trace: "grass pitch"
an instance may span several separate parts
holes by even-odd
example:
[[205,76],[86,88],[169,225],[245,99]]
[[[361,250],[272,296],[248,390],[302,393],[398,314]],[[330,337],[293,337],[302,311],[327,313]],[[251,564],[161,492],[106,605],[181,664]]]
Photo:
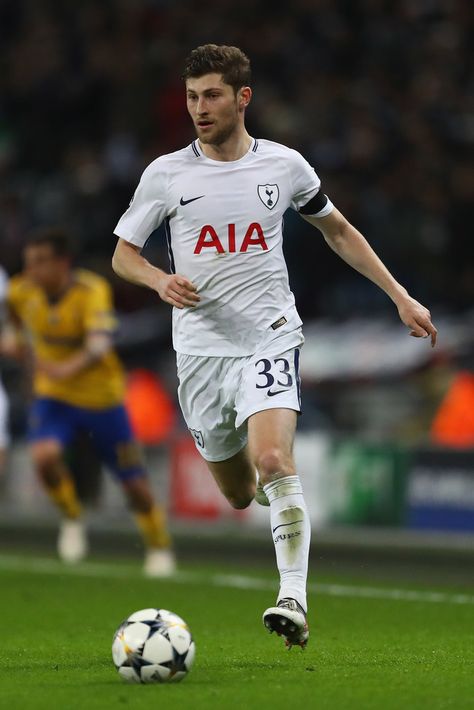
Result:
[[[309,594],[311,639],[306,651],[285,649],[282,639],[267,633],[260,621],[263,610],[275,601],[274,571],[218,566],[185,567],[175,580],[157,582],[144,579],[137,564],[92,562],[67,571],[56,560],[0,556],[0,594],[2,613],[0,656],[0,706],[14,710],[59,710],[124,708],[198,710],[220,709],[273,710],[301,708],[368,710],[474,708],[474,596],[451,589],[429,590],[423,587],[394,589],[382,584],[369,588],[358,580],[318,579],[319,589]],[[168,608],[186,618],[197,644],[196,662],[187,679],[175,685],[130,686],[121,681],[111,661],[111,636],[120,622],[134,610],[152,606]]]

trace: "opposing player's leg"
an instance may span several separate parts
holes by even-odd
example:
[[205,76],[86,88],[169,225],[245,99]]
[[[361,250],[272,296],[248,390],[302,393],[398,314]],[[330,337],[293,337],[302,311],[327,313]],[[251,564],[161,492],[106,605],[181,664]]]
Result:
[[288,647],[297,644],[304,647],[308,639],[306,589],[310,536],[310,523],[300,481],[296,474],[293,456],[293,444],[296,425],[296,411],[276,408],[258,412],[250,417],[248,422],[249,454],[258,469],[263,488],[270,502],[270,520],[280,578],[280,589],[276,607],[268,608],[264,614],[264,624],[271,630],[285,636]]
[[127,414],[123,405],[98,412],[89,412],[84,415],[88,427],[92,433],[94,443],[103,460],[115,475],[121,485],[138,527],[142,535],[146,548],[144,566],[146,576],[163,577],[171,575],[176,570],[176,561],[171,546],[171,538],[168,531],[166,513],[163,507],[156,501],[149,482],[138,446],[133,436]]
[[38,440],[31,444],[31,453],[34,467],[48,494],[53,501],[60,509],[66,518],[73,519],[79,518],[82,512],[80,503],[78,499],[72,477],[64,459],[64,449],[61,441],[54,438],[47,438]]
[[133,477],[122,482],[122,486],[145,543],[146,549],[144,564],[144,573],[150,577],[166,577],[172,575],[176,570],[176,560],[171,544],[171,538],[168,530],[166,513],[163,506],[156,502],[147,477],[143,475]]
[[57,550],[60,558],[64,561],[70,563],[75,563],[81,560],[87,555],[88,546],[85,528],[82,518],[82,507],[77,494],[73,478],[64,460],[64,451],[62,443],[58,439],[49,438],[38,440],[31,445],[31,454],[36,471],[49,497],[62,513],[62,517],[57,542]]
[[64,449],[72,438],[74,429],[74,422],[66,405],[53,400],[39,399],[32,404],[29,420],[29,430],[30,450],[34,467],[37,474],[51,500],[61,510],[62,518],[57,544],[58,553],[63,562],[74,563],[84,558],[88,550],[85,528],[82,519],[82,507],[78,498],[73,478],[64,459]]

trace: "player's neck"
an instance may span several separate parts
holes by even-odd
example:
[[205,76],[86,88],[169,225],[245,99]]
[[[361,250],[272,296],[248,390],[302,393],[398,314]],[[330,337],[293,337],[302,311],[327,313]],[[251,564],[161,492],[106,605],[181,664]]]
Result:
[[60,299],[66,292],[69,288],[72,282],[73,276],[71,272],[67,272],[69,273],[64,274],[57,280],[55,284],[44,290],[49,301],[56,301]]
[[240,160],[248,151],[253,140],[244,128],[242,130],[232,135],[224,142],[218,145],[208,143],[204,144],[200,141],[199,143],[202,153],[207,157],[213,160],[226,162]]

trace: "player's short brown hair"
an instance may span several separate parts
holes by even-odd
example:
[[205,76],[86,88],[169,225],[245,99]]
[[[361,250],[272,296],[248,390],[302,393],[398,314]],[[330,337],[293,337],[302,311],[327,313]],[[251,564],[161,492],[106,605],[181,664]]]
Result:
[[27,237],[25,246],[41,246],[45,245],[50,247],[54,255],[58,257],[73,257],[73,252],[72,245],[68,233],[61,227],[52,226],[50,227],[42,227],[31,232]]
[[186,60],[182,78],[185,82],[188,78],[198,78],[210,73],[220,73],[224,82],[233,87],[235,94],[241,87],[250,85],[251,77],[250,61],[243,51],[234,46],[206,44],[195,48]]

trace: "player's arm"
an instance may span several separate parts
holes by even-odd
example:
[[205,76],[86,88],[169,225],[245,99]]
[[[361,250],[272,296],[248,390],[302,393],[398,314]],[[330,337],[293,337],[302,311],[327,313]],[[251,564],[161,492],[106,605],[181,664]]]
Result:
[[68,358],[59,362],[57,361],[48,361],[37,359],[35,362],[35,368],[45,374],[52,379],[61,380],[72,378],[102,359],[113,347],[112,337],[110,333],[106,332],[89,332],[85,339],[83,347]]
[[376,254],[362,234],[335,208],[327,216],[319,217],[301,214],[307,221],[320,230],[329,246],[345,261],[352,267],[383,289],[396,305],[401,320],[410,330],[410,335],[417,337],[431,337],[431,346],[436,345],[437,331],[432,322],[429,310],[410,296],[404,287],[399,284]]
[[141,248],[119,237],[112,259],[112,266],[116,274],[129,282],[149,288],[157,292],[162,300],[171,305],[181,309],[185,307],[195,307],[200,299],[196,292],[196,288],[190,280],[180,274],[168,274],[152,264],[141,255]]

